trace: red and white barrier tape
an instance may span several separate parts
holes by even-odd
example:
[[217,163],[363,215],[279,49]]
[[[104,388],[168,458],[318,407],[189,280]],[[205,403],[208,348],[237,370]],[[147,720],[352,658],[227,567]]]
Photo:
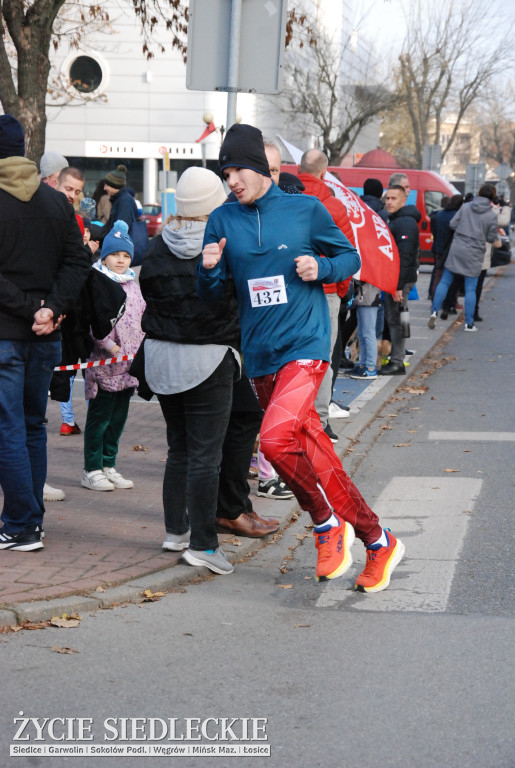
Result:
[[116,363],[134,360],[135,354],[130,354],[106,359],[91,361],[84,363],[79,363],[63,366],[58,366],[54,368],[54,371],[67,371],[92,368],[95,367],[108,365]]

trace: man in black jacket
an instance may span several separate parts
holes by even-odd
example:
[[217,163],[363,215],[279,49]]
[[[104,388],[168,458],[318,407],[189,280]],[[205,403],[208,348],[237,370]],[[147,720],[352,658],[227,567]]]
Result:
[[76,301],[90,268],[90,260],[71,206],[63,195],[40,181],[35,163],[25,158],[24,135],[20,123],[10,115],[1,115],[0,120],[0,483],[4,497],[0,535],[0,549],[31,551],[43,548],[41,536],[44,511],[43,488],[46,476],[46,429],[44,423],[49,385],[53,369],[61,359],[60,321]]
[[417,281],[417,272],[419,261],[419,234],[418,225],[421,215],[417,208],[413,205],[405,206],[407,195],[402,185],[395,185],[388,188],[385,199],[385,206],[389,216],[388,225],[398,248],[400,260],[400,268],[398,284],[395,294],[385,294],[385,315],[390,331],[391,345],[390,362],[381,368],[379,375],[404,375],[405,342],[402,331],[400,314],[402,309],[408,309],[408,296]]

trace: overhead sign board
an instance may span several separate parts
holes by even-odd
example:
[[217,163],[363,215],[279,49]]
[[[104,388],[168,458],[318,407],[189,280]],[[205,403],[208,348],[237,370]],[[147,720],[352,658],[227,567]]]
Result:
[[[282,87],[282,72],[287,14],[287,0],[243,0],[241,6],[241,22],[239,32],[239,58],[237,92],[278,93]],[[186,83],[188,90],[229,91],[229,60],[232,0],[190,0],[189,9]]]
[[203,158],[200,146],[195,142],[186,143],[144,142],[96,141],[85,140],[84,157],[99,157],[120,158],[124,156],[135,158],[150,158],[163,159],[168,153],[169,159],[186,159],[190,160]]

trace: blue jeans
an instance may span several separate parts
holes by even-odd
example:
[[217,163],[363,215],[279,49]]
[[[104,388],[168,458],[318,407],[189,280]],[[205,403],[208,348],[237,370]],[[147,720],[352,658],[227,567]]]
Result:
[[1,516],[6,532],[16,533],[25,528],[32,528],[42,523],[44,514],[43,491],[47,471],[46,428],[43,422],[46,411],[50,381],[54,367],[59,364],[61,357],[61,345],[60,341],[44,342],[0,340],[0,483],[4,496],[4,504]]
[[72,400],[73,390],[73,385],[75,378],[74,374],[70,379],[70,396],[68,401],[59,403],[62,416],[62,422],[72,426],[75,424],[75,420],[73,410],[73,404]]
[[[476,288],[479,276],[471,277],[464,276],[465,290],[465,321],[467,325],[473,325],[474,321],[474,316],[476,304]],[[431,312],[438,312],[441,307],[449,289],[456,275],[445,267],[443,274],[435,292]]]
[[376,325],[378,310],[378,306],[357,306],[357,333],[359,341],[359,360],[360,364],[365,366],[368,370],[376,370],[377,354],[377,348]]

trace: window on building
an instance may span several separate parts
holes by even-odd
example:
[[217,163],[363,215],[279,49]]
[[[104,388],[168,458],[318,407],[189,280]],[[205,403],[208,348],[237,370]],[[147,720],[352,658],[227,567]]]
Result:
[[103,77],[103,72],[99,63],[93,57],[86,55],[78,55],[71,63],[69,67],[69,78],[72,86],[81,93],[91,93],[99,89],[102,83]]

